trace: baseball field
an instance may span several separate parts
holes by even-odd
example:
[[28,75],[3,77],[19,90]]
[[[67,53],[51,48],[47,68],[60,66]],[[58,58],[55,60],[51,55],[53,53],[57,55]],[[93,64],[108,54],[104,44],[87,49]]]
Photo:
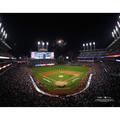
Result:
[[32,67],[32,74],[34,78],[35,79],[43,86],[44,90],[45,90],[50,93],[53,94],[65,94],[74,93],[76,90],[81,89],[82,89],[83,86],[84,88],[84,84],[85,84],[88,77],[88,73],[90,69],[90,67],[84,66],[71,66],[61,65],[57,65],[55,66],[38,67]]

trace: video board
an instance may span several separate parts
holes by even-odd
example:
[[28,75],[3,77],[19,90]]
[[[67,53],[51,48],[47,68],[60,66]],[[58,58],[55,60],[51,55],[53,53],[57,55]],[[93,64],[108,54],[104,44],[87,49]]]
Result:
[[31,58],[34,59],[54,59],[54,52],[31,52]]

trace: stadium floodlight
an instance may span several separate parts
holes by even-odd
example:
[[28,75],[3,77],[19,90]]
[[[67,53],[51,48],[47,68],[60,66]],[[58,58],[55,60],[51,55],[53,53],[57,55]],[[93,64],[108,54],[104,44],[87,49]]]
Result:
[[83,42],[83,48],[85,51],[85,44]]
[[5,37],[5,39],[7,39],[7,35],[8,36],[6,32]]
[[7,35],[6,34],[6,31],[4,29],[3,36]]
[[90,41],[89,46],[90,44],[90,50],[92,50],[92,43]]
[[94,49],[95,51],[95,47],[96,43],[94,41],[93,43]]
[[38,41],[38,45],[40,45],[40,41]]
[[112,32],[112,37],[115,38],[114,32]]
[[93,45],[95,45],[95,42],[93,42]]
[[46,45],[44,44],[46,43],[42,42],[42,46]]
[[63,39],[60,39],[56,41],[56,44],[61,47],[65,46],[66,44]]
[[62,42],[62,40],[58,40],[58,44],[61,44]]
[[117,23],[117,24],[120,29],[120,24],[118,20]]
[[87,49],[88,51],[88,43],[86,43]]
[[66,56],[67,61],[69,58],[69,56]]
[[118,33],[119,31],[119,30],[117,26],[115,26],[115,29]]
[[92,46],[92,43],[90,41],[89,45]]
[[1,33],[3,33],[4,29],[2,26]]
[[83,42],[83,48],[85,51],[85,44]]
[[49,44],[49,42],[46,42],[47,47]]
[[113,31],[116,36],[116,30],[114,29]]
[[83,44],[83,47],[85,47],[85,44]]
[[0,29],[2,27],[2,23],[0,21]]
[[113,32],[116,37],[118,37],[116,30],[115,28],[113,31]]

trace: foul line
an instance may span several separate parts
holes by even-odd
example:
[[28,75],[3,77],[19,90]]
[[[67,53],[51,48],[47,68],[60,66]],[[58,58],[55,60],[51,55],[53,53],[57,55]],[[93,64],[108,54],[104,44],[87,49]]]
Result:
[[44,78],[49,79],[53,81],[55,80],[53,79],[52,79],[40,73],[39,74]]
[[46,80],[46,81],[51,83],[52,82],[48,80],[49,79],[43,78],[43,80]]
[[[52,97],[59,97],[59,95],[53,95],[43,91],[44,90],[39,89],[31,75],[29,75],[33,85],[36,91],[44,95],[46,95]],[[67,95],[65,96],[67,97],[74,96],[81,93],[86,90],[89,86],[92,79],[93,74],[90,74],[88,80],[87,84],[85,88],[79,92],[73,94]]]
[[93,74],[90,74],[86,87],[82,90],[76,93],[68,95],[65,96],[67,97],[74,96],[81,93],[86,90],[89,86],[92,79]]
[[47,93],[40,89],[39,89],[31,75],[29,75],[30,78],[34,87],[36,91],[44,95],[46,95],[52,97],[60,97],[57,95],[52,95]]

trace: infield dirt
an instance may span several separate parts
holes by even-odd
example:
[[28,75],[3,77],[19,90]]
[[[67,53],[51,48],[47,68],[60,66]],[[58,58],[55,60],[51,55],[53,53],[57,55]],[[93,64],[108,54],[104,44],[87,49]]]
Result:
[[52,72],[47,72],[43,73],[43,75],[48,77],[50,75],[58,73],[63,73],[75,76],[76,77],[80,75],[80,72],[70,71],[60,70],[58,70],[53,72],[51,71]]

